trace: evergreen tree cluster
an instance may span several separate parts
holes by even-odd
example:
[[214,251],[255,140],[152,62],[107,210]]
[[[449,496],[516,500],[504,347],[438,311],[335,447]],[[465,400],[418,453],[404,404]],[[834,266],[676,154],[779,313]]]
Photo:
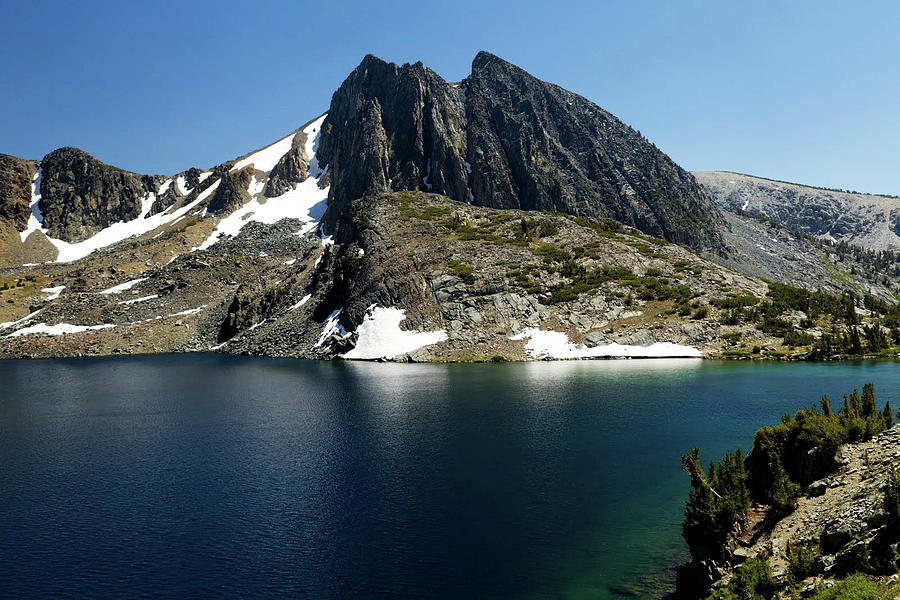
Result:
[[751,505],[744,459],[740,448],[734,453],[727,453],[719,463],[711,462],[705,473],[699,463],[699,448],[695,447],[682,456],[682,468],[690,475],[692,488],[690,492],[683,525],[683,534],[688,543],[695,558],[707,558],[720,559],[725,556],[727,538]]
[[720,560],[727,554],[729,537],[741,524],[751,503],[766,504],[781,512],[791,511],[803,485],[809,484],[809,466],[802,462],[813,453],[828,472],[816,473],[816,478],[823,477],[838,467],[834,457],[841,444],[869,439],[893,424],[893,415],[888,402],[881,411],[877,409],[873,384],[866,383],[861,394],[856,390],[844,397],[841,409],[834,411],[827,396],[822,398],[819,405],[784,415],[780,424],[759,429],[755,434],[753,451],[746,461],[739,450],[728,454],[720,461],[711,463],[705,472],[700,466],[699,449],[694,447],[682,456],[682,466],[691,478],[691,488],[686,506],[682,532],[694,558],[698,560],[709,558]]

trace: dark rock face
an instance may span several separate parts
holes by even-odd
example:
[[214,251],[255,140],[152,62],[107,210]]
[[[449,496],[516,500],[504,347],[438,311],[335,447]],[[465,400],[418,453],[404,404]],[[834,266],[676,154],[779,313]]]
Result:
[[105,165],[85,152],[75,148],[60,148],[50,153],[41,161],[40,208],[44,218],[43,224],[49,231],[49,235],[70,242],[82,241],[113,223],[132,220],[140,215],[142,198],[146,193],[141,176]]
[[226,317],[220,327],[217,338],[219,342],[227,341],[241,331],[253,326],[263,320],[279,302],[282,288],[275,288],[263,291],[253,286],[242,284],[237,290],[228,309]]
[[222,216],[229,214],[250,200],[248,189],[252,176],[252,168],[248,167],[238,171],[228,171],[223,174],[219,185],[209,203],[207,210],[212,213]]
[[157,196],[148,214],[148,217],[161,213],[178,202],[179,196],[175,190],[176,186],[173,182],[168,188],[165,193]]
[[440,311],[430,288],[422,285],[427,275],[411,267],[401,251],[402,240],[391,236],[376,216],[377,198],[365,197],[350,201],[342,215],[338,235],[348,241],[345,247],[331,246],[323,261],[333,259],[333,273],[326,283],[330,286],[329,294],[323,303],[318,306],[315,316],[320,322],[334,309],[343,308],[340,319],[341,324],[353,330],[362,321],[369,306],[376,304],[380,306],[402,306],[407,310],[405,327],[424,329],[439,329],[445,327]]
[[195,167],[192,167],[185,172],[185,181],[188,188],[192,191],[200,186],[200,176],[202,172],[201,170]]
[[[202,171],[196,168],[192,168],[184,172],[185,184],[189,190],[186,195],[181,195],[174,181],[163,194],[157,196],[147,216],[152,216],[163,212],[172,207],[180,207],[193,201],[201,193],[227,174],[232,162],[228,162],[215,167],[210,175],[201,182],[199,178]],[[154,177],[155,186],[150,189],[157,189],[164,179],[160,177]]]
[[350,75],[334,94],[328,116],[324,122],[317,155],[321,165],[328,164],[331,186],[327,219],[333,219],[349,200],[391,189],[427,190],[446,195],[458,200],[466,200],[465,137],[464,107],[459,92],[420,63],[399,67],[369,55]]
[[32,191],[31,185],[38,166],[32,161],[28,161],[4,154],[0,154],[0,220],[5,220],[11,223],[17,230],[26,229],[29,215]]
[[719,245],[713,230],[716,212],[691,176],[629,126],[582,97],[532,77],[520,69],[483,51],[476,58],[466,87],[470,159],[473,169],[473,192],[476,203],[499,207],[516,206],[526,209],[547,210],[614,219],[670,241],[694,247],[709,247]]
[[474,60],[471,75],[456,88],[420,64],[398,66],[368,55],[334,94],[318,150],[320,164],[328,164],[332,184],[326,221],[330,225],[348,200],[388,190],[407,189],[429,191],[487,207],[554,211],[587,216],[611,218],[674,242],[697,248],[719,248],[723,245],[715,229],[722,217],[691,176],[638,133],[586,99],[539,80],[495,56],[482,52]]
[[281,157],[270,173],[264,192],[265,197],[277,197],[292,189],[295,184],[305,181],[308,177],[307,164],[309,160],[304,151],[305,134],[301,132],[294,137],[291,150]]

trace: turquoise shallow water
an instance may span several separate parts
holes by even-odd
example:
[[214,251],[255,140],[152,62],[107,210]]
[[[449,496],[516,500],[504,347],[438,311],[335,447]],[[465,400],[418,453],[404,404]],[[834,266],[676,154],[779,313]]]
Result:
[[900,364],[893,362],[811,364],[696,361],[612,361],[483,365],[432,365],[329,363],[203,355],[39,361],[0,361],[0,597],[121,597],[125,596],[478,597],[575,598],[662,597],[673,583],[673,566],[687,558],[679,526],[688,482],[680,467],[680,453],[699,444],[707,460],[737,446],[749,448],[753,430],[827,394],[835,398],[871,380],[879,400],[900,407]]

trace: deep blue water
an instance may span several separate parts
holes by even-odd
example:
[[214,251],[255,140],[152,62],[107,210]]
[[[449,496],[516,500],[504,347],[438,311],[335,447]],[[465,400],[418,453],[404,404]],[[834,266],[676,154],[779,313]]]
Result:
[[699,361],[610,361],[487,365],[431,365],[330,363],[202,355],[0,362],[0,597],[306,597],[317,598],[424,597],[571,598],[660,597],[673,582],[672,567],[687,558],[679,527],[688,481],[680,469],[680,453],[699,444],[707,460],[739,445],[748,450],[753,430],[828,393],[833,399],[871,380],[879,400],[900,407],[900,362],[801,364]]

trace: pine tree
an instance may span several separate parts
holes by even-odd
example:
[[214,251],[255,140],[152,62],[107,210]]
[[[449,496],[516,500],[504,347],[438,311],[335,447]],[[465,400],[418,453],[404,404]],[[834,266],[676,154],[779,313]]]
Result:
[[873,416],[876,411],[876,405],[873,384],[867,383],[863,385],[862,402],[862,415],[865,417]]
[[859,417],[861,414],[861,403],[860,396],[858,390],[854,389],[850,396],[850,415],[855,418]]
[[889,401],[887,401],[882,412],[882,416],[884,423],[885,429],[890,429],[893,425],[893,414],[890,406]]
[[822,396],[821,402],[821,406],[824,416],[829,417],[833,416],[832,406],[831,408],[830,402],[826,394]]
[[859,329],[855,326],[850,326],[848,333],[848,352],[852,355],[862,355],[862,347]]

